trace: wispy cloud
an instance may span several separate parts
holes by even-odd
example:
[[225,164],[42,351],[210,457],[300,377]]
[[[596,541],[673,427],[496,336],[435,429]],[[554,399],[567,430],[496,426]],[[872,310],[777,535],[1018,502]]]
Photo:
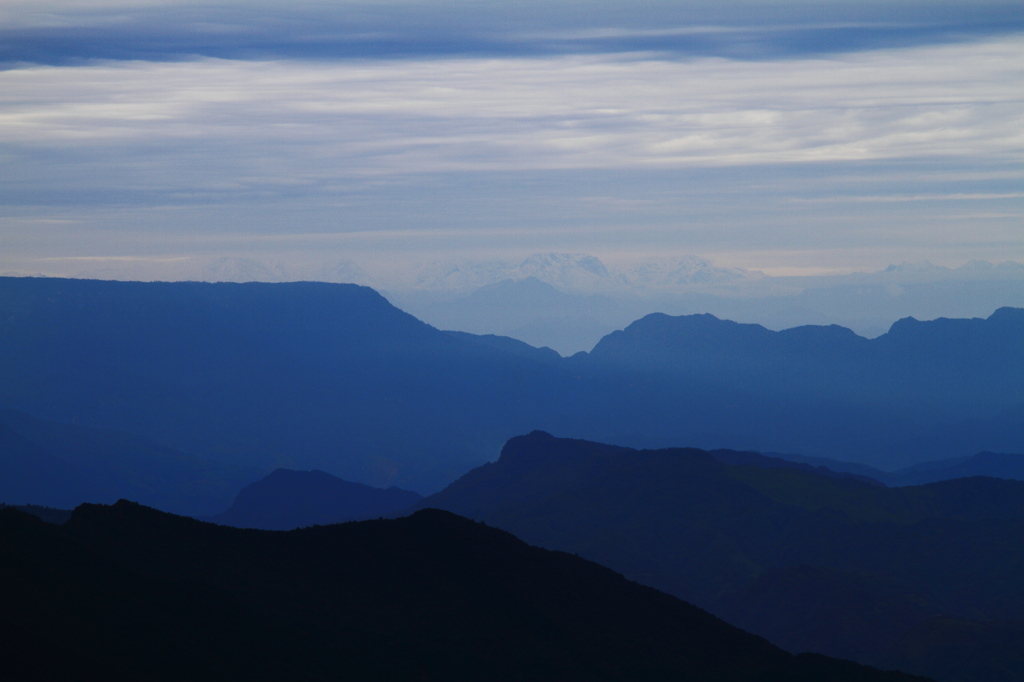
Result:
[[525,0],[502,2],[495,0],[248,0],[8,0],[0,5],[0,63],[73,63],[94,59],[167,61],[199,56],[222,58],[378,58],[402,56],[518,56],[653,51],[672,56],[727,56],[757,59],[974,40],[1024,29],[1024,18],[1014,0],[892,0],[888,2],[809,0],[691,0],[687,2],[634,3],[623,0]]
[[[0,102],[0,232],[6,257],[186,257],[200,253],[235,254],[247,243],[255,249],[378,251],[484,249],[599,251],[775,252],[820,252],[879,248],[947,261],[1024,255],[1018,205],[1024,135],[1024,33],[969,29],[952,41],[901,39],[900,48],[852,50],[834,32],[910,30],[869,3],[830,4],[816,17],[807,3],[694,4],[689,16],[632,10],[621,2],[588,3],[593,12],[573,15],[571,3],[531,4],[539,19],[496,3],[467,3],[443,25],[445,3],[405,3],[402,13],[379,3],[310,3],[158,2],[83,2],[7,2],[0,11]],[[968,238],[975,246],[952,257],[929,253]],[[778,47],[738,54],[728,45],[768,40]],[[776,4],[774,20],[758,27],[757,14]],[[338,51],[338,40],[362,47]],[[951,25],[937,9],[935,25]]]
[[112,63],[83,67],[39,67],[0,72],[0,145],[22,170],[34,166],[45,175],[46,159],[85,166],[102,162],[114,176],[117,156],[130,159],[131,185],[211,191],[320,184],[355,175],[464,170],[512,170],[703,166],[935,157],[1017,157],[1024,149],[1024,42],[1018,38],[987,43],[864,53],[826,60],[759,62],[707,59],[678,62],[631,56],[319,63],[206,60],[168,63]]
[[907,195],[901,194],[879,195],[837,196],[809,198],[795,198],[791,201],[798,203],[829,203],[860,202],[875,203],[924,202],[947,201],[987,201],[1003,199],[1024,199],[1024,192],[984,193],[955,193]]

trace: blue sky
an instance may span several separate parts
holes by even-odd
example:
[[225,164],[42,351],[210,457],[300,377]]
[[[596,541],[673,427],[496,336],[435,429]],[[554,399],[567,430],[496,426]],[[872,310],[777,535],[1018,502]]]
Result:
[[413,260],[518,257],[541,251],[592,253],[606,259],[697,253],[718,265],[787,273],[868,270],[911,259],[956,266],[972,259],[1024,260],[1024,11],[1019,2],[712,2],[634,4],[622,2],[118,2],[5,0],[0,9],[0,271],[72,275],[94,262],[157,263],[180,258],[235,256],[306,264],[347,261],[400,269]]

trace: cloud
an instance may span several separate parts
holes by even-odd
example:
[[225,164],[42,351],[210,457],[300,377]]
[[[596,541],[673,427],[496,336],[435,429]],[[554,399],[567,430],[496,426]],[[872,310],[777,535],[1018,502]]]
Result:
[[328,62],[202,60],[161,63],[109,63],[79,67],[37,67],[0,72],[0,148],[13,162],[5,167],[38,170],[37,186],[61,166],[97,167],[113,179],[123,170],[130,179],[123,186],[168,191],[292,191],[299,186],[330,191],[332,181],[354,177],[450,171],[688,167],[942,157],[1017,158],[1024,148],[1024,42],[1016,38],[982,43],[863,53],[825,59],[750,62],[724,59],[664,60],[642,55],[507,59],[461,59]]
[[899,194],[885,195],[865,195],[842,197],[827,197],[796,199],[794,201],[809,203],[825,202],[829,203],[848,202],[881,202],[885,203],[902,202],[916,202],[923,201],[927,202],[944,201],[987,201],[1001,199],[1024,199],[1024,192],[984,193],[958,193],[957,192],[942,194],[904,195]]
[[417,56],[535,56],[567,54],[600,54],[645,51],[677,56],[723,56],[758,59],[974,40],[1024,29],[1024,17],[1012,0],[988,0],[984,2],[895,0],[886,3],[744,0],[632,3],[621,0],[574,0],[501,2],[481,0],[384,1],[240,0],[8,0],[0,6],[0,64],[36,63],[61,64],[100,59],[169,61],[200,56],[230,59],[290,59],[387,58]]
[[259,252],[362,252],[393,260],[395,252],[477,250],[616,252],[790,252],[825,253],[886,253],[873,267],[915,256],[946,262],[983,258],[1024,258],[1019,216],[1020,156],[1024,148],[1024,38],[1016,34],[992,40],[779,59],[679,58],[660,52],[409,59],[105,61],[73,66],[26,66],[0,71],[0,226],[6,259],[95,256],[185,257],[198,254],[259,256]]

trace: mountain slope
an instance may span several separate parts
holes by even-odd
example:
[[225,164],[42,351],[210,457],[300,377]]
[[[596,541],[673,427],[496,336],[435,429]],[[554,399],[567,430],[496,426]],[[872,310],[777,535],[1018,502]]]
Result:
[[439,331],[396,309],[372,289],[350,285],[311,283],[258,284],[154,283],[0,278],[0,404],[43,418],[129,432],[182,451],[269,470],[278,467],[319,468],[351,480],[380,485],[403,483],[412,488],[436,489],[497,452],[507,436],[534,426],[551,404],[531,398],[561,381],[552,354],[510,339],[505,342]]
[[111,507],[84,505],[60,528],[13,510],[0,510],[0,579],[23,588],[0,593],[8,651],[4,669],[21,679],[47,679],[84,672],[106,679],[231,679],[522,680],[776,680],[893,681],[910,678],[820,657],[795,657],[663,593],[631,583],[611,571],[571,556],[530,547],[507,534],[440,511],[425,511],[403,519],[327,526],[283,533],[238,530],[171,516],[122,501]]
[[534,544],[576,553],[623,572],[627,577],[672,593],[795,651],[811,650],[876,663],[899,658],[891,647],[915,628],[939,616],[994,623],[1024,618],[1024,486],[1022,482],[975,478],[898,489],[791,468],[725,464],[726,457],[694,449],[642,451],[535,433],[509,441],[498,462],[474,470],[441,492],[422,501],[419,506],[439,507],[503,528]]

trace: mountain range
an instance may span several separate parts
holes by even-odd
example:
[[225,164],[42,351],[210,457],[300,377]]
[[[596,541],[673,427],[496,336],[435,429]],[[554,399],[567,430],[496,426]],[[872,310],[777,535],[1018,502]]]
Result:
[[[818,656],[789,656],[809,651],[949,682],[1024,678],[1024,546],[1024,484],[1020,479],[1024,445],[1024,309],[1003,307],[983,319],[900,320],[872,340],[837,325],[772,330],[706,315],[644,315],[569,357],[509,337],[437,329],[402,311],[368,287],[321,283],[174,283],[0,277],[0,501],[20,509],[0,509],[0,571],[25,590],[4,596],[9,638],[27,653],[11,665],[23,671],[55,641],[62,647],[39,678],[65,673],[60,660],[79,660],[111,677],[173,677],[186,667],[280,678],[283,661],[302,659],[297,678],[322,679],[349,672],[402,679],[492,677],[495,664],[512,679],[575,672],[588,679],[694,675],[695,679],[898,679]],[[522,544],[494,526],[548,549],[574,553],[712,612],[769,644],[661,594],[645,613],[628,611],[649,597],[620,591],[621,579],[577,576],[575,558],[527,549],[544,567],[518,557]],[[97,505],[120,497],[223,524],[287,533],[221,528],[131,504]],[[336,525],[339,521],[393,516],[437,507],[487,523],[490,529],[434,510],[391,521]],[[389,641],[404,657],[380,663]],[[561,580],[592,586],[571,596]],[[549,284],[529,281],[542,303]],[[63,525],[37,523],[22,511]]]
[[[383,489],[346,481],[325,472],[277,469],[265,477],[242,488],[228,508],[218,514],[208,515],[191,514],[194,518],[223,525],[264,530],[288,530],[311,526],[402,515],[423,499],[419,494],[394,487]],[[827,468],[754,453],[720,450],[709,453],[718,461],[733,465],[739,464],[768,468],[793,468],[835,478],[859,480],[874,485],[883,485],[874,479],[853,473],[833,471]],[[59,518],[70,510],[50,510],[37,513],[40,517]],[[21,509],[36,513],[33,505],[19,505]]]
[[0,509],[0,581],[19,588],[0,592],[6,676],[27,681],[86,677],[113,680],[233,679],[278,680],[372,679],[377,680],[626,680],[899,682],[922,678],[883,672],[818,655],[793,656],[669,595],[630,582],[608,569],[570,555],[531,547],[504,532],[437,510],[423,511],[406,518],[325,526],[287,532],[247,531],[204,523],[122,501],[112,506],[82,505],[59,527],[14,509]]
[[221,525],[268,530],[290,530],[304,527],[391,516],[410,507],[422,498],[419,494],[394,487],[381,489],[346,481],[321,471],[301,471],[277,469],[265,477],[243,488],[227,510],[205,519]]
[[[590,257],[549,254],[528,259],[532,267],[489,268],[462,287],[445,286],[445,278],[430,280],[434,285],[381,283],[390,301],[432,325],[484,334],[508,335],[536,346],[549,346],[566,355],[591,348],[603,336],[653,312],[681,315],[704,313],[779,330],[804,325],[841,324],[870,339],[885,333],[894,320],[911,316],[927,319],[943,316],[970,317],[984,315],[1001,306],[1024,307],[1024,265],[1010,261],[995,265],[978,260],[953,269],[925,263],[903,263],[880,271],[839,275],[766,276],[758,272],[715,267],[698,257],[651,259],[618,269],[606,266],[597,286],[579,286],[585,279],[595,277]],[[548,261],[559,264],[547,270],[536,266]],[[581,276],[568,276],[564,271],[575,266]],[[367,276],[348,281],[373,284]],[[472,265],[450,267],[478,272]]]
[[535,433],[508,441],[498,462],[483,465],[416,506],[440,508],[505,529],[530,543],[575,553],[704,608],[791,651],[812,651],[932,677],[943,682],[1010,681],[1024,677],[1024,582],[1024,482],[977,477],[903,488],[889,488],[853,477],[841,477],[798,466],[781,466],[769,458],[690,449],[638,450]]
[[[982,316],[1001,306],[1024,307],[1024,264],[1011,261],[996,263],[973,261],[952,269],[925,262],[895,264],[878,271],[843,274],[767,274],[740,268],[720,267],[696,255],[671,255],[605,262],[591,254],[536,253],[519,260],[497,261],[473,260],[378,264],[331,260],[294,262],[254,257],[178,258],[151,260],[92,260],[84,271],[80,260],[71,261],[49,274],[94,279],[230,282],[284,282],[310,280],[373,286],[399,307],[435,327],[514,337],[535,346],[548,346],[566,355],[591,348],[603,336],[655,311],[675,315],[704,313],[779,330],[809,324],[841,324],[869,338],[884,334],[894,320],[910,316],[921,318]],[[36,274],[5,272],[8,276]]]
[[130,433],[172,449],[234,465],[269,470],[276,468],[320,468],[354,481],[388,485],[407,482],[414,489],[437,489],[500,448],[505,430],[522,431],[531,418],[515,406],[527,403],[525,391],[549,377],[557,355],[513,340],[438,331],[389,305],[378,293],[364,287],[311,283],[281,284],[132,283],[25,278],[0,280],[0,375],[0,406],[20,410],[42,419]]
[[[444,491],[406,507],[420,496],[396,489],[382,490],[343,481],[322,472],[276,471],[242,490],[229,510],[210,520],[240,527],[284,530],[385,515],[400,516],[418,508],[443,507],[519,533],[546,547],[564,549],[618,568],[633,578],[695,602],[793,652],[812,651],[929,676],[945,682],[1018,680],[1024,666],[1015,656],[1024,642],[1024,602],[1016,576],[1021,567],[1020,525],[1024,518],[1024,483],[984,478],[958,479],[935,485],[889,490],[871,478],[750,452],[679,449],[644,451],[535,434],[510,440],[498,461],[467,474]],[[73,513],[25,504],[20,509],[52,523],[65,523]]]
[[961,478],[980,476],[1024,481],[1024,454],[981,452],[971,456],[925,462],[894,471],[885,471],[861,464],[789,454],[776,454],[778,458],[836,472],[843,472],[874,480],[889,486],[917,485]]
[[[382,489],[346,481],[321,471],[302,471],[278,469],[261,479],[243,488],[226,511],[210,516],[191,515],[223,525],[270,530],[287,530],[310,526],[399,515],[422,499],[418,494],[396,488]],[[796,457],[799,461],[751,452],[717,450],[706,453],[717,462],[734,466],[795,469],[828,478],[852,480],[871,485],[912,485],[977,476],[1024,480],[1024,455],[1004,455],[985,453],[962,459],[926,463],[898,472],[884,472],[870,467],[823,459]]]
[[[261,284],[151,283],[0,277],[0,407],[57,424],[118,433],[182,455],[207,468],[217,502],[203,502],[207,514],[222,511],[239,488],[276,468],[317,469],[353,482],[430,494],[479,464],[495,459],[507,439],[535,429],[634,447],[687,446],[790,453],[862,463],[888,470],[984,452],[1024,453],[1024,309],[1001,308],[986,319],[901,321],[879,339],[865,339],[839,327],[804,327],[778,332],[710,317],[650,315],[601,340],[592,351],[566,358],[509,338],[438,330],[395,308],[373,290],[352,285],[316,283]],[[60,500],[9,499],[13,502],[64,506]]]

